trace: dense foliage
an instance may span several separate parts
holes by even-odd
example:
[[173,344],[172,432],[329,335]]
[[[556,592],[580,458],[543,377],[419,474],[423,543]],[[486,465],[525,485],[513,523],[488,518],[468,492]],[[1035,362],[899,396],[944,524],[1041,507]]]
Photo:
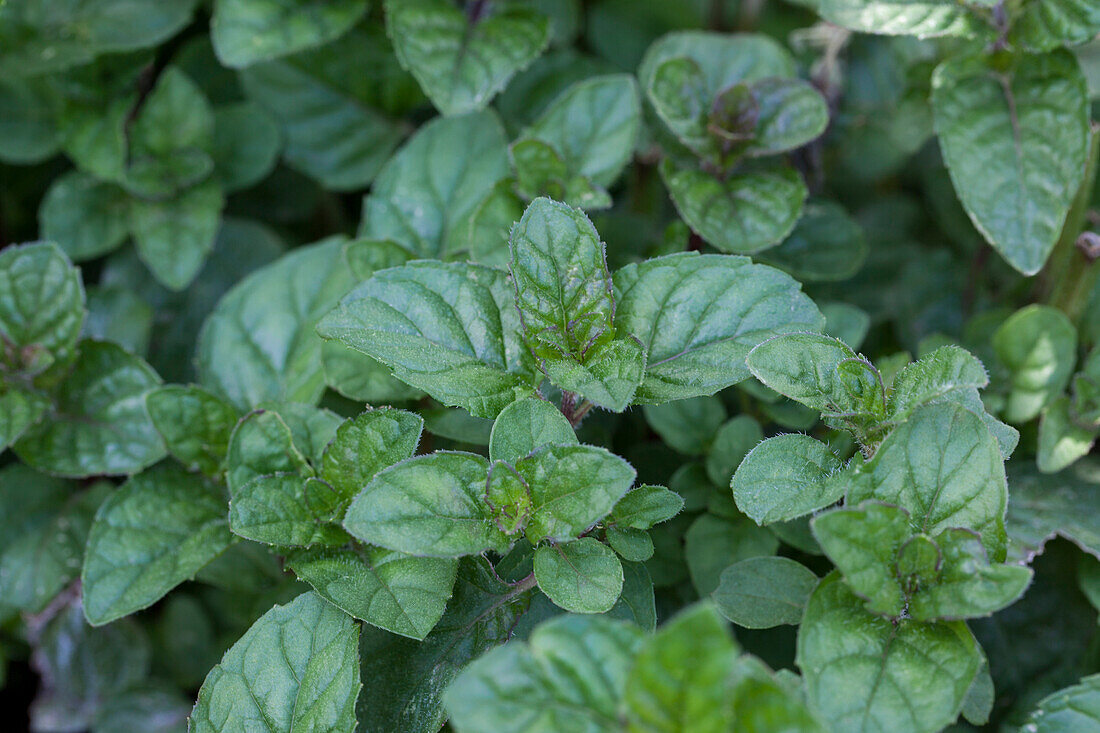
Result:
[[771,732],[1100,731],[1100,459],[1089,455],[1100,430],[1100,189],[1100,3],[1095,0],[151,0],[0,0],[0,699],[10,731],[363,733]]

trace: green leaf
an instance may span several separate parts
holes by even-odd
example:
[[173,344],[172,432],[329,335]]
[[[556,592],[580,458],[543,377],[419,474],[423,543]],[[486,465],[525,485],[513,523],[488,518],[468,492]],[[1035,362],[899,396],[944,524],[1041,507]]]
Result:
[[623,568],[614,552],[604,544],[591,537],[585,537],[577,540],[556,545],[541,545],[536,549],[534,557],[534,573],[540,589],[558,606],[572,613],[603,613],[609,611],[619,598],[623,585]]
[[274,2],[267,0],[216,0],[211,21],[211,31],[214,50],[221,64],[233,68],[241,68],[323,44],[338,37],[351,28],[367,9],[366,0],[324,0],[320,3],[301,0]]
[[532,503],[529,486],[510,464],[500,461],[495,461],[489,471],[484,498],[485,503],[492,513],[493,522],[503,532],[508,535],[513,535],[525,528],[530,516]]
[[385,4],[387,29],[401,64],[413,74],[435,106],[443,115],[450,116],[483,109],[495,95],[501,91],[513,75],[530,64],[548,44],[550,37],[549,20],[536,10],[517,4],[507,3],[481,11],[477,17],[470,17],[447,0],[388,0]]
[[369,410],[344,423],[337,429],[335,437],[324,451],[318,475],[349,502],[381,470],[413,456],[419,443],[424,421],[419,415],[390,407]]
[[913,35],[922,38],[942,36],[974,36],[987,31],[979,17],[964,4],[957,3],[952,0],[820,0],[817,7],[821,15],[830,22],[859,32],[895,35]]
[[390,108],[394,98],[407,96],[405,88],[414,83],[404,77],[383,33],[372,27],[368,32],[354,31],[327,45],[286,58],[253,65],[241,72],[240,79],[249,99],[266,109],[278,122],[285,140],[284,159],[290,167],[317,180],[327,188],[341,191],[360,189],[369,185],[404,136],[403,128],[390,114],[404,110]]
[[806,435],[798,434],[788,434],[772,437],[762,442],[748,453],[735,472],[731,481],[731,489],[738,508],[760,524],[771,524],[795,519],[834,503],[843,496],[847,488],[844,483],[831,477],[842,469],[842,464],[827,445]]
[[758,254],[757,259],[786,271],[802,282],[819,281],[843,281],[855,275],[867,259],[868,247],[862,227],[840,205],[828,200],[810,200],[806,204],[802,215],[788,237],[779,245]]
[[1010,605],[1022,596],[1032,579],[1032,568],[1015,565],[989,563],[985,549],[976,533],[963,529],[947,529],[934,539],[942,553],[943,563],[942,570],[934,583],[915,592],[908,606],[913,618],[919,621],[972,618],[990,615]]
[[489,455],[492,460],[514,463],[546,445],[574,445],[578,444],[573,428],[557,408],[545,400],[534,398],[529,398],[516,401],[501,411],[493,425],[489,443]]
[[756,346],[746,358],[747,366],[756,378],[770,388],[828,416],[880,419],[885,415],[885,391],[881,377],[876,369],[839,339],[812,333],[794,333],[777,336]]
[[921,535],[912,539],[924,540],[932,554],[930,567],[918,566],[921,571],[927,570],[930,577],[913,578],[902,572],[904,548],[923,553],[924,546],[906,544],[913,535],[908,512],[896,506],[874,502],[864,502],[858,506],[830,511],[815,517],[810,524],[815,539],[842,575],[849,588],[866,602],[865,606],[869,612],[893,618],[901,616],[906,606],[908,588],[902,586],[907,583],[934,581],[942,562],[941,550]]
[[1100,675],[1092,675],[1083,678],[1080,683],[1058,691],[1041,700],[1029,717],[1021,730],[1037,733],[1068,733],[1072,731],[1087,733],[1100,729]]
[[194,733],[225,733],[250,730],[259,724],[267,730],[294,733],[322,730],[349,733],[355,729],[355,702],[360,688],[358,662],[358,628],[351,618],[311,592],[302,594],[285,606],[276,606],[262,616],[229,650],[205,680],[190,718],[190,730]]
[[629,491],[636,475],[632,466],[623,459],[602,448],[585,445],[560,445],[546,447],[517,462],[516,471],[529,487],[532,503],[532,512],[526,528],[526,536],[533,543],[546,539],[556,542],[566,542],[580,536],[598,521],[608,515],[620,499]]
[[735,624],[747,628],[770,628],[780,625],[799,625],[808,598],[818,583],[817,576],[798,562],[784,557],[773,556],[749,558],[735,563],[722,572],[718,587],[711,595],[720,613]]
[[617,527],[642,530],[646,530],[657,524],[667,521],[677,515],[684,507],[684,500],[677,493],[662,486],[641,485],[628,492],[615,505],[611,513],[611,520]]
[[5,542],[0,548],[0,597],[4,606],[32,614],[40,613],[78,576],[90,527],[97,508],[112,489],[106,482],[98,482],[85,491],[75,491],[72,484],[47,478],[16,464],[0,475],[0,506],[11,518],[5,517]]
[[202,267],[213,246],[219,228],[221,211],[226,201],[220,184],[212,179],[184,191],[175,198],[164,200],[132,200],[130,208],[130,226],[138,254],[159,282],[174,290],[181,290],[192,282]]
[[732,477],[748,453],[763,440],[763,432],[758,422],[747,415],[740,415],[723,424],[716,433],[706,458],[706,469],[708,477],[715,484],[719,486],[729,485]]
[[335,339],[388,365],[399,379],[432,395],[445,404],[464,407],[474,416],[491,418],[520,395],[534,392],[534,368],[520,340],[520,325],[507,275],[503,271],[470,264],[447,264],[423,261],[379,272],[352,291],[318,326],[318,332],[326,339]]
[[583,176],[599,186],[606,187],[615,181],[632,156],[641,120],[640,102],[637,85],[632,76],[623,74],[590,77],[570,86],[550,104],[534,123],[523,132],[520,140],[533,139],[545,142],[560,154],[570,173]]
[[214,135],[212,151],[215,167],[215,174],[227,192],[233,192],[248,188],[265,178],[275,166],[282,144],[279,127],[274,118],[253,102],[246,101],[220,107],[214,110]]
[[123,286],[95,286],[87,291],[87,314],[82,331],[83,338],[114,342],[138,356],[148,353],[154,317],[153,309],[143,298]]
[[792,78],[796,75],[796,66],[790,53],[774,39],[762,34],[730,34],[700,31],[679,31],[666,34],[653,43],[646,52],[638,71],[639,82],[652,99],[651,85],[658,66],[671,59],[688,57],[698,65],[703,74],[708,102],[721,91],[739,82],[751,82],[769,77]]
[[79,171],[71,171],[55,179],[46,193],[39,210],[39,225],[43,238],[56,242],[75,262],[92,259],[113,251],[125,241],[129,233],[129,199],[122,190],[115,185]]
[[1039,470],[1045,473],[1055,473],[1065,468],[1090,452],[1099,431],[1093,427],[1082,427],[1073,418],[1069,397],[1060,397],[1043,410],[1039,428],[1037,451],[1037,463]]
[[81,579],[85,617],[94,625],[102,625],[151,605],[180,583],[188,579],[228,547],[231,540],[226,517],[226,501],[218,485],[170,464],[162,464],[134,477],[115,492],[100,506],[89,534]]
[[673,401],[662,405],[645,405],[642,411],[648,424],[668,445],[679,452],[688,455],[702,455],[707,453],[719,429],[726,420],[727,412],[721,400],[712,396]]
[[510,240],[511,261],[510,270],[515,289],[515,297],[526,339],[541,359],[572,356],[585,363],[588,350],[597,347],[613,334],[614,301],[602,243],[595,228],[583,212],[545,198],[539,198],[530,204],[519,221],[512,229]]
[[642,633],[633,625],[600,617],[561,616],[539,625],[526,643],[511,643],[485,654],[460,673],[447,691],[444,700],[454,728],[461,733],[551,731],[608,731],[621,729],[618,709],[633,657],[642,640]]
[[127,127],[128,150],[125,170],[120,182],[130,193],[140,197],[161,198],[176,195],[209,177],[215,167],[212,159],[214,118],[209,103],[198,86],[178,68],[170,66],[157,77],[155,86],[144,100],[137,115]]
[[847,501],[854,504],[870,498],[898,505],[908,511],[914,531],[934,535],[946,528],[963,527],[978,532],[992,559],[999,562],[1005,558],[1004,520],[1007,498],[1003,460],[997,443],[979,417],[955,404],[944,403],[921,407],[907,421],[890,433],[867,463],[856,468],[850,479]]
[[634,338],[619,338],[597,345],[585,354],[583,363],[572,356],[548,358],[542,365],[549,380],[563,390],[576,393],[596,405],[615,412],[621,412],[629,406],[645,376],[645,355],[641,346]]
[[280,546],[341,545],[347,541],[347,535],[332,522],[338,522],[343,497],[330,485],[314,477],[304,477],[297,473],[278,473],[257,476],[231,492],[229,522],[233,533],[254,541]]
[[151,391],[146,397],[146,406],[154,426],[164,439],[168,452],[189,470],[202,472],[209,475],[217,475],[224,467],[230,436],[238,420],[238,414],[232,406],[198,386],[168,385]]
[[203,325],[197,349],[197,359],[202,385],[240,410],[246,410],[266,401],[316,403],[325,388],[321,362],[321,341],[314,333],[315,324],[354,283],[341,257],[342,241],[337,237],[306,247],[300,248],[239,281],[218,303]]
[[[42,162],[56,153],[61,143],[61,133],[56,121],[57,102],[50,89],[39,84],[33,78],[29,80],[9,77],[0,82],[0,109],[4,109],[0,121],[0,160],[10,164],[23,165]],[[44,234],[47,239],[53,238]]]
[[660,165],[660,172],[678,212],[685,222],[707,242],[723,252],[751,254],[776,245],[790,234],[799,218],[808,192],[799,174],[791,168],[771,168],[738,172],[722,180],[694,167],[681,167],[667,159]]
[[457,254],[468,242],[471,221],[477,208],[498,182],[510,174],[505,134],[495,113],[487,111],[454,118],[437,118],[424,125],[387,163],[364,202],[363,217],[359,233],[363,237],[392,240],[420,257],[447,257]]
[[973,57],[948,60],[935,70],[932,95],[935,126],[955,190],[976,228],[1018,272],[1033,276],[1042,267],[1058,239],[1084,171],[1088,145],[1088,95],[1085,80],[1074,57],[1064,50],[1044,55],[1020,55],[1007,58]]
[[[151,650],[148,638],[141,628],[128,619],[102,628],[89,627],[77,601],[61,606],[56,614],[44,628],[35,652],[35,665],[48,682],[31,707],[31,725],[37,728],[64,725],[89,730],[107,702],[146,682],[150,674]],[[140,728],[148,728],[146,719]]]
[[79,272],[55,244],[41,242],[6,248],[0,254],[0,335],[4,348],[0,361],[11,370],[37,374],[55,363],[68,361],[73,355],[85,314],[84,308],[85,296]]
[[49,401],[43,396],[14,385],[2,384],[0,388],[0,452],[10,446],[30,427],[43,417],[51,405]]
[[724,731],[733,729],[733,707],[729,693],[738,650],[725,622],[710,604],[702,603],[681,612],[662,626],[655,635],[646,638],[640,646],[626,682],[624,693],[625,711],[631,729],[672,733],[679,731]]
[[961,714],[967,721],[977,726],[985,725],[989,721],[996,699],[996,693],[989,669],[988,661],[986,661],[975,678],[965,698]]
[[684,551],[692,583],[701,597],[711,594],[719,586],[721,573],[731,565],[747,558],[774,555],[778,547],[778,538],[768,530],[755,525],[746,517],[733,512],[732,516],[719,516],[709,513],[701,514],[689,527],[684,537]]
[[255,478],[278,473],[298,473],[302,475],[311,475],[306,458],[296,444],[290,427],[279,413],[268,410],[257,410],[243,417],[236,425],[229,439],[226,460],[227,468],[226,481],[231,494]]
[[349,506],[344,521],[347,531],[364,542],[413,555],[435,557],[454,557],[477,554],[491,549],[503,553],[511,542],[493,523],[483,500],[489,464],[480,456],[467,453],[443,451],[413,458],[379,472]]
[[755,81],[750,87],[757,109],[755,135],[746,147],[746,154],[752,156],[773,155],[793,150],[806,144],[823,134],[829,121],[828,108],[820,93],[810,83],[797,79],[772,78]]
[[364,627],[361,644],[362,676],[365,688],[356,711],[360,726],[368,730],[411,731],[439,731],[447,720],[442,698],[449,684],[478,655],[510,639],[517,625],[528,612],[534,590],[509,585],[495,576],[492,568],[483,557],[461,560],[454,594],[443,617],[422,643],[369,627]]
[[68,2],[60,6],[50,0],[29,0],[16,4],[7,4],[0,14],[0,74],[16,76],[32,75],[59,70],[86,63],[99,54],[127,51],[157,45],[174,35],[190,22],[195,2],[190,0],[152,5],[136,4],[128,0],[108,0],[102,3]]
[[1073,45],[1087,42],[1100,32],[1100,8],[1088,0],[1049,0],[1045,2],[1034,2],[1023,4],[1009,34],[1013,41],[1033,50],[1045,51],[1054,49],[1061,45]]
[[1013,559],[1028,563],[1036,555],[1042,552],[1047,541],[1057,536],[1066,538],[1088,553],[1100,558],[1100,525],[1096,521],[1098,514],[1095,507],[1100,495],[1095,489],[1094,477],[1097,467],[1093,460],[1086,457],[1068,469],[1056,474],[1042,474],[1026,461],[1012,464],[1012,499],[1007,523]]
[[135,473],[165,456],[165,447],[145,408],[145,395],[160,383],[159,377],[144,361],[107,342],[83,341],[74,368],[55,393],[55,403],[51,416],[27,430],[13,448],[22,460],[39,469],[60,475],[76,477]]
[[911,621],[895,622],[868,614],[835,573],[824,578],[810,597],[799,632],[796,662],[804,674],[807,701],[834,730],[868,732],[887,729],[903,733],[918,733],[939,730],[954,721],[981,663],[981,655],[973,636],[962,622],[919,623]]
[[347,613],[383,629],[418,640],[424,639],[443,615],[454,586],[458,561],[453,559],[415,557],[379,548],[350,546],[341,548],[323,548],[296,550],[288,557],[288,565],[297,575],[315,588],[318,594]]
[[1024,423],[1039,415],[1041,410],[1063,392],[1068,384],[1077,360],[1077,337],[1076,328],[1063,312],[1050,306],[1032,305],[1015,312],[994,332],[992,342],[998,358],[1009,371],[1010,389],[1003,414],[1004,419],[1013,423]]
[[653,403],[711,394],[751,376],[743,361],[751,348],[777,333],[821,328],[823,320],[813,303],[801,293],[799,283],[780,272],[739,257],[685,253],[656,258],[620,269],[613,277],[617,304],[615,326],[619,333],[628,333],[640,339],[647,356],[646,376],[635,397],[635,403]]
[[643,563],[653,556],[655,549],[652,539],[646,530],[637,529],[612,525],[605,528],[605,541],[617,554],[625,560],[636,563]]
[[[543,196],[583,209],[609,208],[612,202],[609,193],[582,176],[571,172],[562,156],[547,143],[536,139],[524,139],[512,144],[509,151],[516,179],[513,190],[528,200]],[[470,232],[471,238],[475,236],[474,227],[480,226],[471,219]],[[476,245],[472,240],[468,245],[473,249]]]
[[989,381],[985,368],[979,360],[967,351],[957,346],[944,346],[923,357],[917,362],[907,365],[895,376],[889,397],[888,416],[891,421],[901,422],[909,418],[915,409],[924,404],[941,401],[962,390],[985,388]]

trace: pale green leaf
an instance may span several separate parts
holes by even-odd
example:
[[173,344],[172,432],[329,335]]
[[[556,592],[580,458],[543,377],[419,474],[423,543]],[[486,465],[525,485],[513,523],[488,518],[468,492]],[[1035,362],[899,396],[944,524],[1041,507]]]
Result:
[[297,472],[259,475],[231,491],[229,522],[233,533],[251,540],[278,546],[309,547],[316,544],[329,545],[343,545],[347,540],[347,535],[337,525],[345,498],[327,483],[312,477],[304,477]]
[[684,535],[684,552],[692,583],[700,596],[708,596],[719,586],[721,574],[731,565],[748,558],[774,555],[780,543],[772,531],[756,525],[746,517],[735,512],[731,517],[705,513],[696,518]]
[[615,412],[621,412],[629,406],[645,376],[645,354],[639,342],[630,336],[607,341],[592,348],[584,355],[583,360],[571,356],[561,357],[551,356],[541,363],[549,380],[560,389],[575,393],[596,405]]
[[1041,700],[1028,718],[1021,730],[1030,733],[1095,733],[1100,730],[1100,675],[1092,675],[1084,678],[1077,684],[1058,691]]
[[859,32],[895,35],[913,35],[921,38],[943,36],[970,36],[979,34],[984,31],[982,19],[963,4],[950,0],[819,0],[817,8],[823,17],[833,23]]
[[1012,39],[1030,49],[1044,51],[1054,49],[1062,45],[1073,45],[1087,42],[1100,34],[1100,7],[1090,0],[1047,0],[1038,2],[1034,1],[1023,4],[1010,32]]
[[348,502],[381,470],[413,456],[418,446],[424,422],[420,416],[403,410],[381,408],[367,411],[340,425],[331,443],[325,448],[319,468],[319,476],[336,490]]
[[1095,427],[1087,426],[1083,427],[1074,420],[1069,398],[1061,396],[1045,408],[1040,421],[1037,450],[1037,463],[1039,470],[1045,473],[1057,473],[1089,453],[1096,439],[1098,431]]

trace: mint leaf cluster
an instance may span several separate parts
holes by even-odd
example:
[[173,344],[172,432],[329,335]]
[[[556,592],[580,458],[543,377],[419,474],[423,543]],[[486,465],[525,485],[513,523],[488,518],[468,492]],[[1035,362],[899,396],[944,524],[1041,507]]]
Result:
[[102,733],[781,732],[1071,731],[1100,729],[1100,460],[1100,3],[1078,0],[0,0],[0,691],[11,730]]

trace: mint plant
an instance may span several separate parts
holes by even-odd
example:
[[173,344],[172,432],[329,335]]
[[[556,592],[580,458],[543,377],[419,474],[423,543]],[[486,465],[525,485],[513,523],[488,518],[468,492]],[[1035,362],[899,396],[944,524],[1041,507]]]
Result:
[[765,2],[514,0],[179,0],[175,2],[9,0],[0,4],[0,653],[0,694],[12,730],[182,733],[655,731],[1073,731],[1100,728],[1100,461],[1100,264],[1100,5],[1086,0],[772,0]]

